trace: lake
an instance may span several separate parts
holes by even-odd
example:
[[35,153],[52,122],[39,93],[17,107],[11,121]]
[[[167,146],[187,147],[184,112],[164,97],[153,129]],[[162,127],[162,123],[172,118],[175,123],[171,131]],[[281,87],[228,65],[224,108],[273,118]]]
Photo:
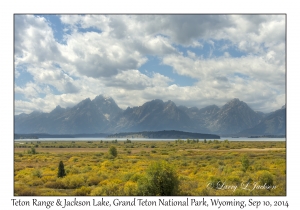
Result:
[[[93,138],[83,137],[79,137],[81,138],[49,138],[29,139],[15,139],[14,141],[18,142],[19,141],[102,141],[111,141],[116,139],[119,141],[124,141],[128,139],[126,138],[110,138],[102,137],[104,138],[99,137]],[[217,139],[217,140],[222,141],[226,140],[226,139],[230,141],[286,141],[286,138],[253,138],[241,137],[237,138],[227,137],[221,137],[221,139]],[[179,139],[159,139],[139,138],[128,138],[129,140],[136,141],[174,141]],[[199,139],[199,141],[203,141],[205,139]],[[181,140],[185,140],[187,139],[183,139]]]

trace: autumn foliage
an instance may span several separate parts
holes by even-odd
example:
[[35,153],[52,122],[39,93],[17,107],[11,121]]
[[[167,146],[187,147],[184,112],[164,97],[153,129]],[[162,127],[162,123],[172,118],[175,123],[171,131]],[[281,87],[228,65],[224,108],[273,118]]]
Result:
[[[194,140],[179,140],[173,141],[136,141],[132,140],[123,142],[119,141],[111,142],[107,141],[57,142],[51,141],[39,142],[15,142],[14,167],[14,194],[18,196],[33,195],[38,196],[49,195],[64,196],[68,195],[89,196],[132,196],[145,195],[152,196],[177,195],[182,196],[229,195],[233,196],[244,195],[250,196],[257,195],[286,195],[286,157],[285,142],[235,142],[214,140],[205,142]],[[220,190],[221,183],[232,186],[241,186],[246,184],[250,186],[259,185],[270,186],[270,189],[244,190],[239,187],[234,190]],[[28,152],[34,147],[36,152]]]

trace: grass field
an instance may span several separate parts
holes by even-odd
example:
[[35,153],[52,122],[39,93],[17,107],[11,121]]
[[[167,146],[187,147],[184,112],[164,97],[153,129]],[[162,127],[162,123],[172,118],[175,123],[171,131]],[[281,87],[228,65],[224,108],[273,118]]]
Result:
[[[188,139],[190,140],[162,141],[88,141],[77,142],[73,141],[60,142],[49,141],[15,142],[14,159],[14,192],[16,196],[33,195],[70,195],[74,196],[87,195],[131,196],[142,195],[161,195],[156,190],[154,194],[149,184],[162,177],[161,172],[157,179],[156,174],[150,170],[155,170],[154,163],[163,163],[159,171],[169,171],[169,176],[174,178],[169,187],[176,186],[170,195],[192,196],[211,195],[286,195],[286,142],[236,142],[212,140],[206,142]],[[58,166],[60,161],[63,161],[66,176],[58,178]],[[116,149],[117,154],[112,154],[110,149],[113,145]]]

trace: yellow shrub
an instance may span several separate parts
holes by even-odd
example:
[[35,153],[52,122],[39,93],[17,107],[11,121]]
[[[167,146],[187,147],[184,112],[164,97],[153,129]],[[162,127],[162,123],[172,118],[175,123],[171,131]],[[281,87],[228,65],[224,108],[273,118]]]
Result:
[[81,187],[80,188],[75,190],[74,193],[75,196],[84,196],[89,195],[90,191],[91,193],[91,188],[83,186]]
[[128,181],[127,181],[124,186],[124,195],[129,196],[136,196],[138,192],[138,187],[136,182]]
[[95,175],[96,176],[90,176],[87,180],[87,184],[90,186],[94,185],[98,185],[98,184],[102,179],[99,177]]

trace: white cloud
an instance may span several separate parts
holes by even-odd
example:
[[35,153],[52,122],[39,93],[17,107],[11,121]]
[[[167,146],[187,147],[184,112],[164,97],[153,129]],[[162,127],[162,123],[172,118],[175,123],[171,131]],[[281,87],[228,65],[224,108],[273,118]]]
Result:
[[201,80],[205,80],[212,78],[217,75],[232,75],[235,73],[240,73],[244,74],[253,79],[262,80],[267,82],[284,83],[286,78],[284,77],[285,71],[285,66],[279,66],[271,62],[263,57],[253,56],[242,57],[238,58],[230,57],[225,56],[223,57],[208,59],[185,57],[181,55],[170,55],[163,58],[163,62],[164,64],[172,66],[173,68],[178,74],[187,76]]
[[224,57],[228,57],[226,58],[230,57],[230,53],[228,52],[224,52]]
[[193,41],[191,45],[188,45],[194,48],[203,48],[203,44],[197,41]]
[[197,57],[196,54],[188,50],[187,53],[189,58],[190,57],[194,59]]
[[15,15],[15,60],[16,65],[23,63],[29,63],[31,64],[38,63],[50,60],[55,60],[60,59],[60,52],[58,49],[58,45],[54,39],[52,30],[46,22],[45,18],[41,17],[36,17],[28,15]]
[[[279,66],[275,64],[269,59],[265,59],[264,57],[252,56],[237,58],[228,57],[226,56],[212,59],[188,58],[181,55],[179,56],[175,56],[171,55],[164,58],[163,63],[173,67],[174,71],[181,75],[185,75],[193,78],[197,78],[199,82],[196,85],[202,90],[198,90],[197,97],[202,99],[203,98],[210,101],[213,99],[217,101],[219,100],[224,103],[232,98],[239,98],[247,103],[254,100],[271,100],[277,97],[278,94],[283,95],[285,94],[285,70],[284,66]],[[260,107],[254,106],[255,110],[267,111],[268,107],[260,105]],[[276,107],[279,108],[286,102],[277,100]],[[270,58],[271,55],[266,54],[266,58]],[[273,104],[272,109],[274,109],[276,105]]]
[[30,82],[26,84],[25,87],[20,87],[16,85],[14,89],[15,93],[17,93],[25,95],[26,98],[29,99],[35,98],[39,97],[39,93],[42,93],[42,90],[37,84]]
[[147,59],[141,53],[134,49],[133,49],[125,43],[116,41],[100,34],[92,32],[88,33],[80,34],[74,34],[68,38],[67,45],[62,48],[62,53],[64,57],[68,59],[71,71],[69,72],[76,73],[79,75],[84,75],[97,78],[98,77],[110,77],[119,73],[117,72],[131,69],[135,69],[141,66]]
[[46,111],[42,105],[42,107],[38,106],[30,101],[19,100],[15,100],[14,104],[15,108],[15,114],[17,115],[22,113],[26,113],[28,114],[32,112],[33,111]]
[[50,93],[43,98],[32,98],[28,101],[19,100],[15,100],[15,114],[25,113],[29,113],[33,111],[50,112],[58,105],[59,105],[64,108],[73,106],[80,102],[80,101],[85,99],[89,97],[92,99],[93,95],[88,95],[68,94],[54,95]]
[[142,74],[137,70],[128,70],[130,71],[123,72],[115,76],[110,80],[105,81],[103,82],[107,85],[105,86],[109,86],[126,89],[141,90],[145,89],[147,87],[153,86],[152,82],[149,79],[146,75]]
[[140,38],[139,43],[137,43],[137,47],[141,50],[140,51],[146,54],[152,55],[156,55],[161,56],[167,54],[176,53],[176,49],[172,46],[170,42],[167,38],[161,36],[149,37],[150,36],[146,37]]
[[240,50],[251,53],[264,53],[264,51],[277,45],[285,42],[285,15],[274,15],[276,16],[268,15],[235,15],[229,16],[234,25],[234,27],[225,28],[223,33],[216,34],[216,38],[219,39],[221,38],[230,40],[233,43],[238,46]]
[[44,84],[51,85],[57,89],[59,91],[63,93],[76,93],[79,91],[79,87],[77,87],[76,81],[73,80],[70,76],[65,73],[63,73],[61,69],[55,67],[49,64],[45,64],[38,67],[28,67],[28,72],[32,74],[36,84],[42,85]]
[[[16,85],[15,91],[23,95],[29,100],[25,103],[17,102],[16,106],[18,110],[50,110],[57,105],[66,106],[73,105],[88,97],[93,98],[97,95],[104,94],[112,96],[122,108],[142,103],[157,98],[173,101],[184,105],[201,107],[205,105],[216,104],[220,105],[232,98],[239,98],[245,101],[250,100],[255,108],[265,110],[271,109],[282,105],[285,93],[285,15],[127,15],[62,15],[60,19],[64,25],[64,45],[55,41],[51,24],[42,17],[35,16],[15,15],[15,77],[19,79],[25,71],[31,74],[34,82],[30,82],[23,86]],[[151,73],[143,74],[138,70],[141,66],[149,61],[147,56],[154,56],[164,64],[172,67],[175,74],[182,75],[198,80],[194,86],[182,87],[174,82],[175,80],[166,76],[154,69],[146,69]],[[204,50],[204,43],[209,43],[210,49],[210,55],[206,58],[196,50]],[[231,49],[244,53],[242,57],[235,57]],[[53,95],[50,86],[56,88],[61,94]],[[193,47],[193,52],[186,48],[187,57],[183,51],[186,47]],[[276,101],[270,105],[264,101]],[[223,55],[215,56],[217,51]],[[41,98],[41,92],[47,96]],[[20,106],[32,107],[24,109]]]

